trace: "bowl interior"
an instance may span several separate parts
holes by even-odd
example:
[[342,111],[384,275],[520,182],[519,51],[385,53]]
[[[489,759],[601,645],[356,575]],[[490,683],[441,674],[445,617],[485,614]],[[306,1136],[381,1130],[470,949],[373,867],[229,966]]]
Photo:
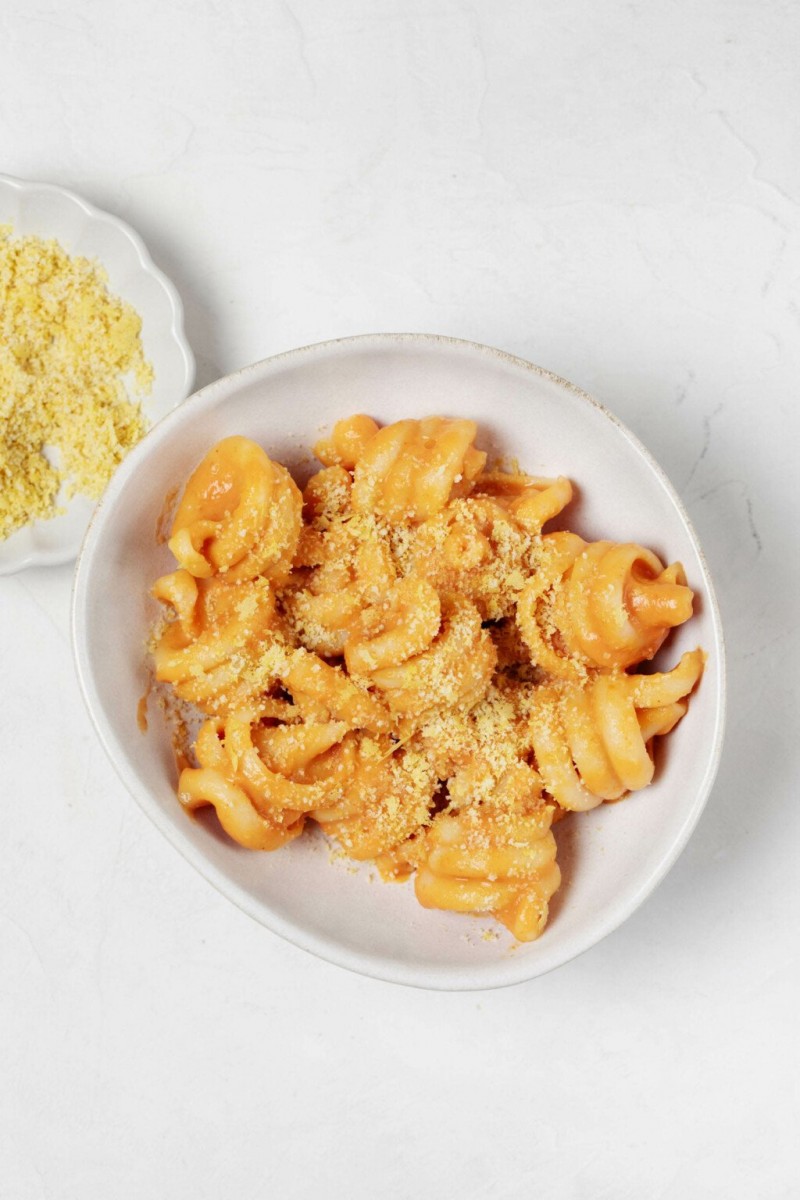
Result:
[[[149,422],[154,424],[186,396],[193,381],[194,363],[183,333],[181,304],[172,285],[152,263],[137,236],[119,219],[104,213],[69,192],[53,185],[29,183],[0,176],[0,225],[11,225],[15,234],[57,239],[68,253],[98,260],[107,273],[109,290],[131,304],[142,318],[142,341],[145,355],[154,367],[154,380],[151,392],[140,400]],[[0,574],[27,564],[65,562],[76,556],[95,503],[79,495],[70,501],[63,515],[25,527],[0,543]]]
[[[79,674],[100,735],[123,780],[167,836],[223,892],[271,929],[328,959],[372,975],[425,986],[458,987],[496,986],[541,974],[587,948],[627,917],[667,870],[690,833],[711,785],[721,738],[723,661],[720,631],[708,575],[694,537],[666,481],[635,440],[600,408],[570,386],[501,353],[444,339],[384,336],[329,343],[269,360],[211,385],[169,416],[122,465],[98,510],[83,550],[76,581],[74,621]],[[566,474],[577,484],[578,495],[563,522],[586,537],[641,541],[668,561],[680,558],[698,595],[697,616],[668,641],[657,662],[672,665],[684,650],[700,644],[710,653],[707,670],[686,718],[662,745],[653,786],[624,802],[565,819],[556,829],[564,881],[541,940],[520,947],[494,922],[421,909],[409,885],[383,885],[370,869],[331,859],[322,835],[302,838],[273,855],[242,851],[219,834],[214,821],[189,818],[175,799],[176,773],[167,731],[153,704],[146,735],[137,727],[137,703],[148,685],[144,645],[157,608],[147,595],[150,582],[173,566],[169,552],[156,543],[155,529],[166,498],[216,440],[234,433],[246,434],[304,479],[314,468],[308,448],[338,417],[361,410],[382,422],[434,413],[472,417],[480,424],[479,444],[539,475]]]

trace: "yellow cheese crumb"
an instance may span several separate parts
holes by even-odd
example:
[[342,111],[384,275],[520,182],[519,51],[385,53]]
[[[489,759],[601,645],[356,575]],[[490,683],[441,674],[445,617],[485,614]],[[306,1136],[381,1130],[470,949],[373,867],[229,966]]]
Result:
[[132,307],[108,293],[105,273],[99,265],[83,257],[70,257],[56,241],[29,236],[14,237],[9,226],[0,226],[0,540],[32,520],[56,516],[59,490],[66,483],[66,498],[78,492],[97,499],[125,454],[142,436],[147,425],[139,404],[131,400],[122,377],[129,376],[138,395],[151,390],[153,370],[144,357],[140,338],[141,320]]

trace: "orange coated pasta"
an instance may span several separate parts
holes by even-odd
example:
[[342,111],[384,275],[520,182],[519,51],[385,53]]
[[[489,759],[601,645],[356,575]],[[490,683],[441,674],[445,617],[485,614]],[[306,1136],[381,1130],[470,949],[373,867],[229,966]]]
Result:
[[211,805],[227,835],[250,849],[276,850],[315,822],[354,859],[375,861],[385,880],[413,879],[417,899],[426,907],[495,917],[521,942],[540,936],[561,878],[552,826],[568,811],[581,812],[648,786],[654,774],[653,742],[680,721],[704,668],[703,651],[688,651],[670,671],[644,675],[635,669],[655,656],[671,629],[691,617],[693,596],[680,563],[665,565],[649,549],[632,543],[586,542],[575,533],[543,531],[573,498],[570,481],[487,470],[472,421],[433,417],[384,426],[360,414],[339,422],[314,451],[323,465],[301,492],[285,468],[245,437],[229,437],[212,447],[185,484],[168,541],[178,568],[155,582],[151,594],[165,606],[167,620],[154,642],[155,677],[204,715],[190,764],[181,770],[177,796],[187,811]]

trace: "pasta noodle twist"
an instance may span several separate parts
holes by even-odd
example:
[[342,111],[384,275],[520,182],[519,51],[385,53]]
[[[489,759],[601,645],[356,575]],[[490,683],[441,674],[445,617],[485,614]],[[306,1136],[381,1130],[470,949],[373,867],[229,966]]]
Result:
[[[253,743],[248,715],[230,719],[230,726],[217,719],[208,720],[200,730],[195,746],[198,768],[186,767],[181,773],[178,785],[178,799],[189,812],[209,805],[213,806],[222,827],[233,840],[250,849],[275,850],[302,833],[306,809],[318,801],[320,791],[294,784],[267,768]],[[228,742],[232,731],[237,745],[236,751]]]
[[264,579],[231,585],[218,578],[199,582],[182,569],[158,580],[152,590],[157,599],[174,607],[177,619],[165,628],[153,650],[156,680],[170,683],[178,695],[208,714],[224,715],[246,707],[262,713],[277,682],[291,692],[298,714],[313,721],[343,720],[347,726],[373,730],[385,728],[388,717],[381,703],[341,669],[307,650],[288,646],[276,610],[272,586]]
[[685,653],[676,667],[666,673],[647,675],[597,674],[584,683],[559,681],[535,689],[529,730],[538,768],[547,791],[564,810],[584,811],[650,784],[655,769],[649,745],[654,736],[669,732],[686,712],[686,699],[703,673],[704,655],[699,649]]
[[308,481],[303,491],[303,515],[308,524],[305,529],[323,530],[346,517],[349,512],[352,488],[352,476],[342,465],[330,465],[315,473]]
[[572,483],[565,477],[547,478],[495,471],[482,473],[476,481],[475,494],[491,497],[513,515],[518,523],[533,533],[539,533],[544,525],[560,513],[571,502],[573,495]]
[[183,568],[157,580],[152,590],[154,597],[175,610],[176,620],[167,625],[155,645],[153,653],[156,679],[171,684],[178,696],[209,714],[222,714],[252,702],[265,691],[271,682],[251,676],[247,670],[258,662],[265,641],[270,642],[278,634],[274,592],[267,580],[256,580],[238,584],[228,584],[218,577],[199,581]]
[[[393,665],[383,665],[364,673],[363,678],[382,693],[391,713],[401,717],[417,717],[438,706],[452,707],[469,706],[481,697],[490,683],[496,660],[496,652],[489,633],[481,627],[480,613],[471,602],[460,596],[447,596],[441,602],[441,623],[427,648]],[[429,633],[433,627],[432,616],[434,590],[428,585],[429,611],[414,633]],[[370,653],[368,641],[356,661],[361,661]],[[416,580],[414,586],[422,589],[423,581]],[[408,625],[414,624],[413,614]]]
[[266,666],[267,674],[273,671],[290,693],[301,717],[312,722],[343,721],[349,728],[360,728],[373,732],[385,729],[388,724],[388,714],[380,701],[347,675],[341,667],[327,663],[319,657],[300,648],[288,653],[284,661],[274,665],[268,652]]
[[354,511],[376,513],[394,522],[418,523],[440,512],[451,498],[468,491],[486,461],[486,454],[473,448],[477,427],[473,421],[431,417],[420,420],[403,420],[382,428],[361,446],[354,464],[352,502]]
[[230,582],[264,576],[279,582],[288,576],[301,528],[302,496],[287,470],[271,460],[257,444],[243,437],[229,437],[218,443],[203,460],[189,478],[173,522],[169,546],[181,567],[200,579],[219,573],[224,574]]
[[[437,779],[447,783],[439,798],[447,801],[450,810],[478,804],[496,805],[498,797],[504,797],[505,803],[526,807],[541,794],[541,781],[526,763],[531,747],[529,730],[530,712],[530,687],[499,678],[491,684],[483,698],[468,711],[447,708],[426,714],[414,741],[430,763]],[[378,857],[377,866],[384,878],[395,881],[407,878],[420,864],[424,856],[425,830]]]
[[318,441],[314,446],[313,453],[326,467],[339,466],[349,470],[353,469],[369,443],[379,431],[379,426],[373,419],[361,413],[339,420],[335,425],[329,438]]
[[[425,834],[414,885],[416,895],[421,905],[477,915],[490,914],[506,926],[519,942],[537,939],[546,924],[550,899],[560,885],[560,871],[556,861],[556,844],[550,828],[555,807],[539,803],[541,785],[535,772],[521,764],[507,773],[498,785],[495,802],[439,814]],[[499,806],[510,801],[508,808]]]
[[330,836],[334,837],[349,856],[359,860],[376,858],[388,852],[427,822],[436,779],[431,765],[418,749],[410,745],[397,745],[387,738],[375,739],[351,732],[341,744],[311,765],[306,777],[326,783],[329,797],[311,815]]
[[532,569],[534,546],[528,530],[505,508],[488,496],[472,496],[451,502],[444,511],[422,523],[416,530],[410,549],[411,569],[422,575],[440,591],[457,592],[470,599],[485,620],[497,620],[513,613],[517,597]]
[[456,798],[457,781],[469,778],[469,793],[473,799],[489,799],[498,781],[507,770],[529,755],[531,748],[529,729],[533,689],[526,685],[497,676],[478,702],[467,711],[449,708],[433,711],[425,715],[419,726],[419,741],[433,765],[440,780],[447,780],[451,800]]
[[394,584],[383,600],[365,609],[352,629],[344,648],[346,666],[351,675],[374,677],[376,671],[397,666],[422,653],[430,647],[439,632],[441,621],[441,605],[439,595],[435,588],[418,576],[410,575]]
[[546,535],[538,568],[519,596],[516,619],[535,663],[557,677],[578,679],[588,669],[624,669],[653,657],[672,628],[691,617],[693,596],[679,562],[665,568],[656,555],[642,546],[601,541],[588,544],[571,532]]
[[389,549],[373,529],[358,520],[335,524],[318,535],[315,542],[307,542],[303,548],[303,573],[298,572],[297,584],[283,594],[283,608],[301,645],[323,656],[336,656],[342,653],[351,634],[359,625],[364,609],[376,603],[394,583],[396,573]]

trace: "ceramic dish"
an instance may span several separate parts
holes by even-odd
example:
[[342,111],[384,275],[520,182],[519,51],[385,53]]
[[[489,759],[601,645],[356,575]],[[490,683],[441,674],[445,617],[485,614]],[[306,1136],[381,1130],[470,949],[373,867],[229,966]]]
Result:
[[[149,422],[156,422],[189,394],[194,378],[194,361],[183,330],[182,304],[173,285],[153,263],[139,236],[121,220],[100,210],[66,189],[48,184],[26,182],[0,174],[0,225],[11,225],[15,233],[56,239],[68,253],[98,260],[107,271],[109,289],[134,306],[142,319],[142,339],[145,354],[154,368],[153,390],[141,403]],[[70,501],[63,516],[30,524],[0,543],[0,575],[12,573],[27,566],[57,564],[75,559],[95,503],[80,495]]]
[[[95,514],[79,560],[74,593],[73,630],[76,661],[83,692],[101,740],[124,783],[160,829],[199,871],[240,907],[277,934],[325,959],[371,976],[424,987],[454,989],[494,987],[529,979],[564,963],[600,940],[634,911],[661,880],[686,843],[709,794],[720,754],[724,707],[724,661],[720,621],[706,564],[686,514],[663,472],[631,434],[593,400],[564,381],[510,355],[470,343],[418,335],[374,335],[311,346],[264,361],[208,386],[161,422],[120,467]],[[643,793],[560,823],[556,830],[564,881],[541,939],[517,946],[498,925],[499,938],[481,936],[491,921],[420,908],[410,886],[369,882],[370,869],[330,861],[325,839],[305,836],[271,855],[243,850],[222,836],[213,822],[187,817],[176,800],[174,758],[160,712],[151,704],[150,730],[144,735],[137,726],[137,704],[149,681],[144,645],[157,608],[147,595],[150,582],[172,567],[169,553],[153,536],[165,497],[191,470],[215,441],[237,432],[255,439],[302,480],[313,470],[308,447],[338,416],[365,411],[381,422],[435,413],[472,417],[480,424],[479,445],[517,458],[531,474],[568,474],[580,488],[580,500],[568,509],[569,526],[587,537],[642,541],[668,560],[681,559],[698,597],[696,617],[671,636],[657,662],[675,663],[682,651],[699,644],[708,651],[708,666],[687,715],[664,745],[656,781]]]

